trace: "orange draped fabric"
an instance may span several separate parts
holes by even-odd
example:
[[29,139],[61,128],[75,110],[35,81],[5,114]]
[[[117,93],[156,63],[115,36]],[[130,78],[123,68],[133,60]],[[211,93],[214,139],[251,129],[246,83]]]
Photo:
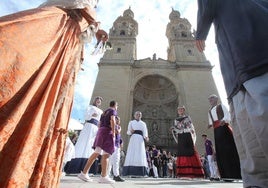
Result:
[[75,79],[80,66],[80,60],[82,45],[79,39],[81,31],[81,22],[78,22],[68,16],[66,12],[55,7],[47,7],[28,10],[5,16],[0,18],[0,152],[0,187],[14,188],[29,187],[46,187],[53,188],[59,186],[59,179],[61,172],[62,162],[68,123],[73,99]]

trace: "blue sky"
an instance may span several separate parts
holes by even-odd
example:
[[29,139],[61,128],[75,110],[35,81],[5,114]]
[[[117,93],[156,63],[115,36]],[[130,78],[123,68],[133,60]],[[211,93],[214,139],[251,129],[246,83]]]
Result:
[[[165,35],[166,27],[169,21],[169,15],[172,9],[172,8],[179,11],[182,18],[188,19],[192,26],[192,29],[196,29],[197,1],[195,0],[166,0],[162,1],[156,0],[125,0],[121,1],[117,0],[100,0],[97,9],[97,20],[101,22],[101,28],[109,32],[109,31],[117,17],[122,15],[124,11],[130,7],[134,14],[134,19],[139,23],[139,33],[137,37],[137,55],[138,59],[150,57],[155,53],[156,53],[157,58],[167,59],[167,55],[166,50],[168,46],[168,40]],[[73,118],[83,120],[84,118],[84,112],[90,101],[98,70],[97,64],[102,55],[93,56],[89,54],[93,51],[94,44],[86,45],[86,50],[85,61],[83,65],[84,71],[80,71],[76,85],[75,92],[74,104],[71,116]],[[218,89],[222,102],[227,105],[226,95],[220,71],[216,46],[214,40],[214,32],[212,27],[206,42],[206,48],[205,53],[206,57],[214,67],[212,73]],[[2,16],[19,11],[37,7],[45,1],[42,0],[0,0],[0,16]]]

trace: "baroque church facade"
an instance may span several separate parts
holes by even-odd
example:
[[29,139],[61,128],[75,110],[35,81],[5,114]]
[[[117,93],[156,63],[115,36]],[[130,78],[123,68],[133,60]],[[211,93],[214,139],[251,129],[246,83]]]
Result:
[[92,97],[99,96],[104,97],[103,106],[108,107],[109,101],[115,100],[119,103],[118,114],[121,119],[121,123],[122,129],[121,133],[124,143],[124,151],[128,145],[129,137],[126,133],[129,121],[133,119],[134,111],[142,111],[142,119],[147,125],[149,136],[149,141],[148,145],[155,145],[160,149],[164,149],[172,152],[176,152],[176,144],[172,134],[169,130],[177,116],[177,107],[183,104],[186,108],[186,113],[190,115],[196,130],[197,138],[196,146],[203,154],[204,145],[201,135],[205,133],[213,137],[213,130],[207,130],[208,120],[208,112],[209,104],[207,99],[209,95],[213,93],[218,95],[217,89],[212,76],[212,67],[209,61],[207,61],[204,53],[200,53],[195,46],[194,34],[191,30],[191,25],[187,19],[180,17],[180,13],[172,9],[166,29],[166,36],[168,40],[167,60],[159,58],[157,60],[155,53],[152,58],[137,59],[137,53],[136,38],[138,34],[138,24],[131,9],[129,8],[123,12],[123,16],[119,16],[114,22],[112,27],[109,32],[109,40],[112,45],[112,49],[105,52],[105,53],[98,64],[99,70],[93,92]]

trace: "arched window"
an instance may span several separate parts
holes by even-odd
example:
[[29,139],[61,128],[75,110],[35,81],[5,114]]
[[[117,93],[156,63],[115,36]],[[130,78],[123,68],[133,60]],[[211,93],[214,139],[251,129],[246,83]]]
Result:
[[192,50],[190,49],[187,50],[188,54],[188,55],[192,56],[193,54]]
[[124,36],[125,35],[125,31],[123,30],[120,31],[120,36]]
[[185,29],[185,26],[182,24],[179,25],[180,29]]
[[181,35],[183,37],[187,37],[187,33],[186,32],[182,32]]

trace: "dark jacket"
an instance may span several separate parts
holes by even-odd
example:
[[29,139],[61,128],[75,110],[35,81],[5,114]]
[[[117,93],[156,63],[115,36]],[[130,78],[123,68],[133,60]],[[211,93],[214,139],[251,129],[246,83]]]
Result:
[[268,0],[198,0],[198,12],[196,38],[198,40],[205,40],[207,36],[212,23],[214,24],[216,39],[216,43],[218,48],[221,70],[223,77],[227,94],[229,100],[241,89],[243,88],[243,83],[248,80],[255,77],[268,72]]

